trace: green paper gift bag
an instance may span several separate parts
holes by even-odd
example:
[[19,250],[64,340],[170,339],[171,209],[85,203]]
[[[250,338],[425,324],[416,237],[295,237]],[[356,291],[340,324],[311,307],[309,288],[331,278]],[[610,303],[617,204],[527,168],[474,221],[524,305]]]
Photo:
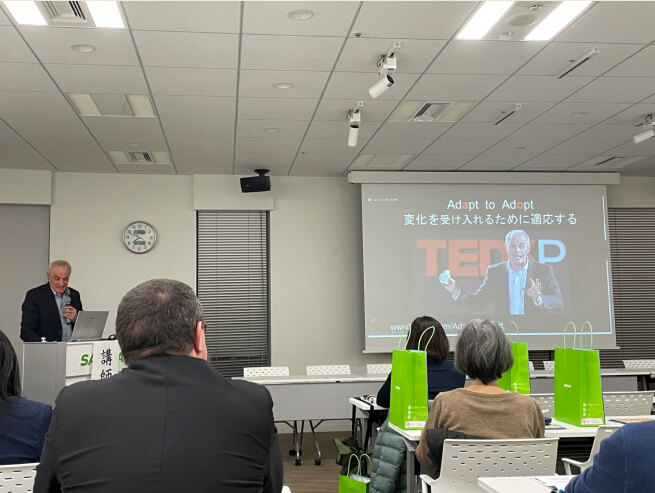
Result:
[[[427,360],[426,351],[417,350],[394,350],[392,354],[392,363],[389,420],[393,424],[402,429],[422,429],[427,419],[428,413]],[[431,331],[426,347],[435,331],[434,327],[430,327],[424,331],[419,340],[419,349],[421,345],[421,340],[425,332]]]
[[523,394],[530,394],[530,374],[527,343],[517,342],[510,342],[513,355],[513,365],[509,370],[502,374],[501,378],[497,382],[500,387],[506,390]]
[[359,456],[352,454],[349,460],[348,470],[350,470],[350,462],[354,457],[358,463],[355,473],[347,475],[339,475],[338,493],[369,493],[370,478],[362,475],[361,458],[365,458],[368,459],[370,464],[370,458],[366,453]]
[[598,350],[575,348],[555,348],[554,404],[554,414],[556,419],[576,426],[597,426],[604,424],[604,414],[599,355]]

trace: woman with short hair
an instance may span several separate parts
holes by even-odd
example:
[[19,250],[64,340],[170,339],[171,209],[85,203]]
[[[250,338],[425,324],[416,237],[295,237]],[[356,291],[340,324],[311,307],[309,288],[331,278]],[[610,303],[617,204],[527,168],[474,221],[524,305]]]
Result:
[[425,437],[427,430],[437,428],[463,433],[474,437],[490,439],[517,438],[543,438],[545,426],[543,415],[536,401],[528,396],[506,391],[497,385],[497,381],[503,373],[513,366],[513,357],[509,341],[497,323],[489,320],[477,319],[468,322],[460,332],[455,350],[455,369],[468,375],[472,383],[467,387],[440,393],[431,407],[416,453],[418,459],[421,464],[431,467],[440,467],[439,463],[434,465],[428,455],[428,448]]
[[52,408],[46,404],[28,400],[22,397],[21,382],[17,358],[13,346],[5,334],[0,330],[0,465],[39,462],[45,436],[52,414]]

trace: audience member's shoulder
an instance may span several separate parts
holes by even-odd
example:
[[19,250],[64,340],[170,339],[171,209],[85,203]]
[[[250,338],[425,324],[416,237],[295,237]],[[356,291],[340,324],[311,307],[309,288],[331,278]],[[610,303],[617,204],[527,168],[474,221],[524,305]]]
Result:
[[43,403],[16,396],[11,396],[9,399],[12,407],[20,408],[23,415],[30,418],[37,418],[43,416],[50,416],[52,413],[52,407],[48,404]]
[[621,427],[618,431],[620,431],[625,440],[649,440],[647,441],[655,440],[655,420],[652,421],[636,423],[629,423]]
[[252,382],[244,380],[231,380],[234,387],[240,392],[241,392],[262,398],[266,397],[268,399],[270,394],[265,386]]
[[439,401],[440,402],[448,402],[460,400],[464,394],[464,388],[457,388],[452,390],[440,392],[435,398],[435,402]]

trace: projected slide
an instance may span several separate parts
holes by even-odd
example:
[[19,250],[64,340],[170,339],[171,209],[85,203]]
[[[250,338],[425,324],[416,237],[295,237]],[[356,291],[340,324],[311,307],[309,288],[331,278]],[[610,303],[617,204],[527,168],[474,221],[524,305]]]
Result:
[[488,317],[498,321],[513,340],[528,342],[530,349],[551,349],[562,346],[564,331],[584,330],[583,344],[589,347],[590,325],[594,332],[593,347],[615,347],[606,212],[605,186],[475,185],[364,185],[362,191],[366,351],[387,351],[394,349],[407,333],[409,322],[416,316],[431,315],[441,322],[452,343],[465,322],[473,318]]

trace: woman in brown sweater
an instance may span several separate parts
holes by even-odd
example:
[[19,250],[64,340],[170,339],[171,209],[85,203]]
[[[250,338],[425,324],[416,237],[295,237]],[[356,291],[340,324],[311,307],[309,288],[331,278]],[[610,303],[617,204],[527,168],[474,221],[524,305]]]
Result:
[[481,438],[542,438],[544,434],[544,419],[541,411],[535,400],[528,396],[506,391],[497,385],[497,379],[513,365],[513,357],[510,345],[502,329],[493,321],[477,319],[467,323],[460,333],[455,350],[455,366],[458,371],[469,376],[472,383],[465,388],[440,393],[433,403],[416,452],[419,462],[425,466],[434,467],[428,455],[428,449],[425,439],[425,431],[432,428],[445,428]]

